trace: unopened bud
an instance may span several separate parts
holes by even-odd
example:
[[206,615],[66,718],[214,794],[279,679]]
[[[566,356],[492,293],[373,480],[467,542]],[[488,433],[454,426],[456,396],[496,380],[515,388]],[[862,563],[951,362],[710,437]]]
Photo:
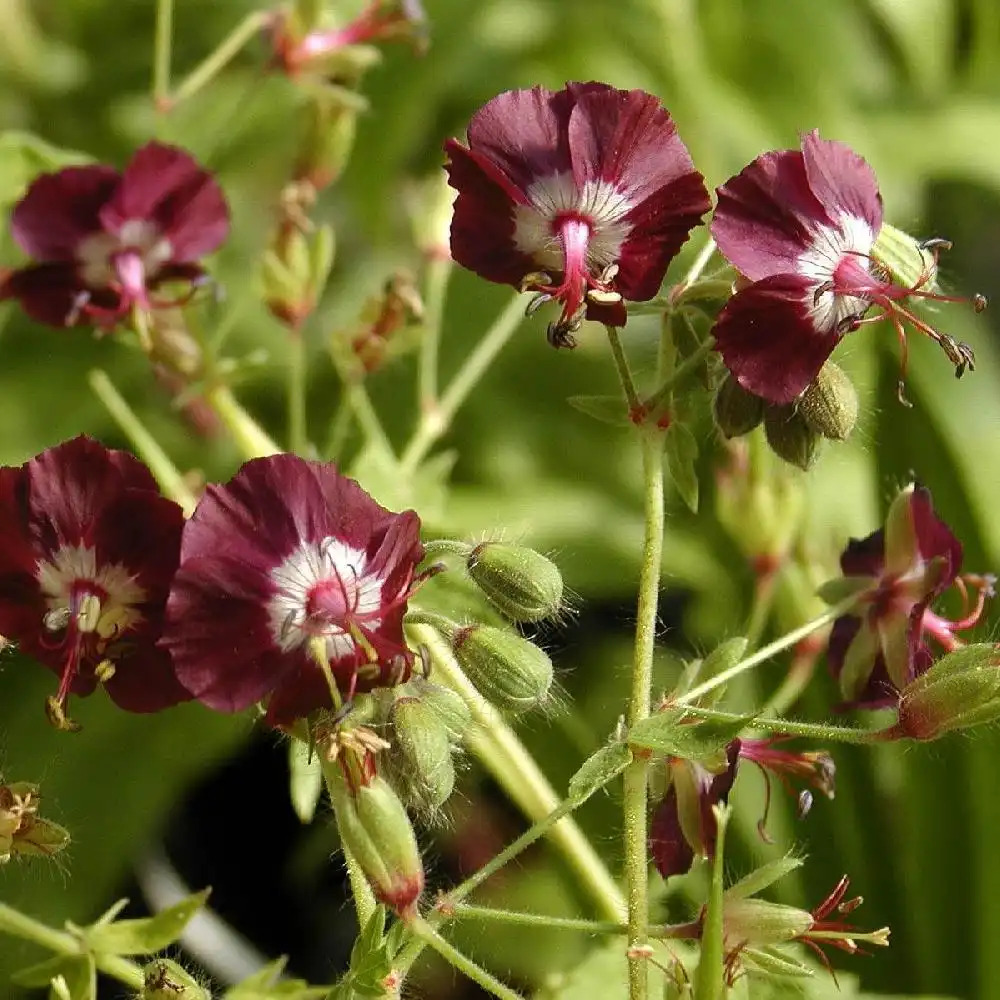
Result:
[[738,943],[753,948],[764,947],[791,941],[807,933],[815,923],[813,915],[805,910],[756,898],[724,898],[723,918],[725,942],[734,944]]
[[545,698],[552,684],[553,668],[550,659],[539,647],[511,631],[486,625],[477,624],[457,629],[452,637],[452,645],[456,658],[480,692],[502,710],[517,713],[533,708]]
[[809,425],[794,405],[767,406],[764,421],[766,439],[773,452],[785,461],[803,470],[808,470],[814,463],[817,456],[820,437]]
[[903,689],[898,706],[898,729],[904,735],[913,739],[928,741],[936,739],[950,731],[969,728],[1000,719],[1000,649],[992,644],[973,644],[947,654]]
[[393,742],[393,765],[399,775],[397,786],[408,804],[422,814],[433,815],[451,795],[455,782],[455,768],[449,729],[432,706],[417,698],[404,696],[395,701],[390,716],[395,738]]
[[421,676],[414,676],[400,689],[401,693],[418,699],[434,712],[447,729],[451,742],[456,746],[465,741],[471,721],[471,715],[467,704],[461,696],[449,688],[434,683]]
[[469,553],[466,563],[469,575],[493,605],[510,620],[519,623],[532,623],[558,614],[562,605],[563,581],[558,567],[545,556],[527,547],[487,541],[478,545]]
[[439,170],[430,176],[414,183],[407,189],[406,200],[414,241],[419,250],[431,259],[450,259],[450,228],[457,191],[448,184],[446,174]]
[[339,179],[348,163],[354,144],[359,113],[363,111],[366,105],[363,99],[347,90],[333,89],[319,92],[309,106],[307,127],[295,168],[296,180],[309,182],[316,190],[321,190]]
[[764,417],[765,403],[763,399],[745,390],[732,375],[728,375],[716,394],[714,405],[715,420],[722,434],[728,438],[739,437],[748,433],[760,424]]
[[0,786],[0,863],[9,861],[13,855],[50,857],[67,847],[70,842],[70,836],[67,830],[57,824],[42,818],[38,814],[40,799],[38,786],[27,782],[18,782]]
[[935,254],[923,246],[921,242],[909,234],[883,222],[872,250],[873,259],[887,269],[892,280],[897,283],[906,287],[913,287],[920,283],[920,287],[933,292],[937,287],[937,263]]
[[379,775],[373,775],[367,783],[351,788],[339,773],[335,773],[328,785],[342,842],[354,857],[368,881],[377,899],[399,913],[410,911],[416,904],[424,886],[424,872],[414,831],[402,802],[389,783]]
[[144,983],[138,1000],[211,1000],[211,994],[198,983],[196,979],[175,961],[168,959],[156,959],[143,968]]
[[262,258],[261,273],[265,303],[273,315],[294,330],[311,314],[326,282],[333,261],[334,249],[334,235],[331,226],[321,226],[308,235],[290,222],[279,229],[272,244]]
[[797,404],[799,412],[811,428],[824,437],[834,440],[846,440],[852,432],[857,420],[859,405],[856,391],[849,377],[838,365],[828,361],[803,393]]

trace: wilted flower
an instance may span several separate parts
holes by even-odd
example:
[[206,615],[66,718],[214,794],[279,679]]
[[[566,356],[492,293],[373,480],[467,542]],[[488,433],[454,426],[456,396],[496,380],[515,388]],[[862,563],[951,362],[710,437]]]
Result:
[[561,317],[549,326],[549,340],[556,346],[573,346],[572,336],[585,317],[620,327],[627,319],[624,300],[646,301],[657,294],[668,265],[710,205],[706,189],[670,116],[655,97],[640,90],[625,91],[595,83],[571,83],[556,93],[541,87],[502,93],[474,114],[468,129],[468,148],[454,140],[447,141],[449,183],[458,191],[451,233],[453,259],[486,279],[539,293],[532,306],[554,299],[562,305]]
[[[897,497],[889,509],[885,526],[866,538],[851,540],[841,558],[842,578],[824,586],[824,596],[831,601],[850,594],[858,595],[856,608],[837,619],[832,629],[828,656],[831,669],[839,681],[841,694],[848,704],[876,707],[895,703],[898,691],[931,666],[935,656],[928,639],[947,652],[964,645],[955,633],[972,627],[980,618],[986,597],[992,593],[993,578],[968,574],[961,576],[962,546],[947,526],[934,512],[928,489],[912,484]],[[932,601],[953,585],[966,597],[970,586],[976,593],[976,603],[958,620],[948,620],[929,609]]]
[[[931,261],[911,286],[897,285],[873,249],[882,225],[882,203],[874,173],[866,161],[843,143],[821,139],[815,130],[803,136],[800,149],[764,153],[718,189],[718,205],[710,228],[718,247],[746,280],[719,315],[713,335],[724,362],[745,389],[772,402],[787,403],[795,399],[815,377],[842,337],[865,323],[889,318],[904,347],[902,375],[906,365],[904,323],[938,341],[960,374],[975,361],[971,349],[920,320],[906,303],[912,298],[963,301],[932,292],[937,251],[947,246],[946,241],[930,241],[914,251],[930,251]],[[985,306],[985,299],[977,295],[972,301],[977,310]],[[877,316],[865,318],[872,306],[881,310]]]
[[757,827],[761,835],[766,840],[765,825],[770,803],[770,776],[774,775],[786,790],[797,797],[799,816],[804,815],[812,805],[812,794],[807,790],[795,793],[790,779],[801,780],[820,791],[829,798],[833,798],[835,769],[833,759],[826,752],[795,752],[775,749],[778,738],[762,739],[734,739],[726,748],[726,763],[724,769],[714,773],[697,761],[671,758],[668,763],[671,783],[666,794],[653,812],[649,844],[655,866],[664,878],[686,872],[696,856],[711,858],[714,854],[717,835],[717,823],[713,807],[726,801],[734,783],[739,762],[744,759],[756,764],[764,775],[766,783],[765,812]]
[[170,581],[178,562],[183,513],[177,505],[159,494],[155,481],[144,465],[128,453],[110,450],[83,436],[47,450],[19,468],[0,468],[0,513],[4,526],[0,557],[0,633],[17,642],[21,650],[61,675],[58,693],[48,701],[49,716],[60,726],[72,727],[64,711],[69,694],[88,695],[101,682],[119,707],[138,712],[153,712],[191,697],[176,681],[167,654],[156,647]]
[[71,326],[85,321],[112,327],[134,308],[148,309],[164,305],[151,297],[152,290],[167,281],[197,282],[205,274],[198,260],[218,248],[229,232],[229,217],[225,199],[215,179],[182,149],[152,141],[138,150],[122,173],[107,165],[73,166],[37,177],[13,211],[11,225],[14,241],[37,262],[9,273],[0,282],[0,299],[16,298],[32,319],[55,326]]
[[337,707],[358,692],[406,680],[414,659],[404,642],[402,622],[408,598],[422,578],[414,574],[424,552],[419,540],[419,519],[412,510],[397,515],[382,508],[355,482],[340,474],[332,464],[309,462],[290,454],[251,460],[225,486],[209,486],[184,531],[180,564],[169,599],[163,645],[171,652],[179,681],[200,701],[221,711],[237,711],[267,697],[267,722],[284,725],[319,708]]

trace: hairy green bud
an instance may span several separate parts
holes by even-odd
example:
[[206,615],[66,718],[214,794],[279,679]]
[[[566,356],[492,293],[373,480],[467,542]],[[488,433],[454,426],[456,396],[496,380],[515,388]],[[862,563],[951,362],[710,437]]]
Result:
[[720,431],[727,438],[739,437],[748,433],[758,426],[764,418],[765,408],[765,400],[745,390],[732,375],[728,375],[717,392],[714,402],[714,416]]
[[785,461],[807,471],[816,461],[820,436],[806,421],[793,404],[780,406],[769,406],[766,411],[764,421],[766,439],[773,452]]
[[551,660],[539,647],[511,631],[486,625],[475,624],[457,629],[452,636],[452,647],[457,660],[481,693],[501,709],[514,713],[525,711],[538,705],[547,695],[552,684],[553,670]]
[[469,575],[495,607],[510,620],[520,623],[534,622],[556,615],[562,606],[563,582],[559,569],[552,561],[530,548],[497,542],[487,541],[478,545],[469,553],[466,563]]
[[803,393],[797,404],[799,412],[811,429],[829,439],[843,441],[849,437],[856,425],[859,407],[857,393],[849,377],[838,365],[828,361]]
[[451,795],[455,782],[455,770],[449,729],[433,706],[419,698],[403,696],[394,701],[390,718],[394,734],[393,765],[401,778],[396,784],[407,803],[423,815],[433,815]]
[[434,712],[447,729],[451,742],[456,746],[464,742],[471,722],[471,716],[468,706],[463,698],[451,689],[434,683],[421,676],[415,676],[399,689],[401,696],[409,696],[418,699]]

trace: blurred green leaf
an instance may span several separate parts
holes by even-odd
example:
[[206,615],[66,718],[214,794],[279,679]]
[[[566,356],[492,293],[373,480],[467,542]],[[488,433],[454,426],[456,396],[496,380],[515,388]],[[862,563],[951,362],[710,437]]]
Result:
[[96,953],[119,955],[147,955],[161,951],[178,940],[184,929],[197,912],[203,907],[210,893],[208,888],[192,895],[148,918],[129,919],[106,923],[99,923],[83,931],[88,947]]

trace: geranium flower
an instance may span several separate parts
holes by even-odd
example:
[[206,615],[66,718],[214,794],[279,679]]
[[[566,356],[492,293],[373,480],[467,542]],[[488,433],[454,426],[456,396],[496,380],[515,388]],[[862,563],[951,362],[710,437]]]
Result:
[[[815,377],[843,336],[864,324],[887,318],[893,323],[903,349],[901,376],[906,375],[905,323],[938,341],[960,374],[975,361],[971,348],[936,330],[913,314],[907,303],[912,298],[965,301],[931,292],[938,251],[948,245],[942,240],[929,241],[919,249],[930,251],[934,262],[909,288],[895,283],[872,249],[882,226],[882,202],[874,172],[865,160],[843,143],[821,139],[815,130],[803,136],[800,149],[764,153],[718,189],[718,204],[710,230],[720,250],[746,280],[720,313],[714,331],[717,347],[727,367],[746,390],[775,403],[791,403]],[[985,306],[985,299],[978,295],[971,300],[978,311]],[[865,319],[872,306],[881,312]]]
[[178,562],[183,515],[179,506],[160,495],[154,480],[144,465],[128,453],[110,450],[90,438],[80,437],[48,450],[18,468],[0,467],[0,514],[5,528],[0,535],[0,633],[18,643],[19,649],[61,675],[57,694],[48,701],[49,718],[65,728],[74,728],[65,711],[69,694],[88,695],[100,682],[119,707],[138,712],[153,712],[191,697],[176,681],[168,655],[156,646],[171,578]]
[[[766,839],[765,826],[770,805],[770,776],[774,776],[788,792],[794,793],[790,778],[802,780],[833,799],[835,769],[833,759],[824,751],[796,752],[776,749],[779,738],[762,739],[735,739],[726,746],[726,761],[722,770],[714,772],[695,760],[672,758],[668,760],[670,784],[666,794],[654,810],[650,827],[649,848],[655,866],[664,878],[687,872],[695,857],[714,857],[718,826],[712,807],[727,801],[735,781],[739,762],[744,759],[756,765],[766,778],[765,812],[757,826],[762,839]],[[807,789],[797,793],[798,816],[806,815],[812,803],[812,795]]]
[[449,183],[458,191],[450,236],[453,259],[486,279],[539,293],[529,310],[552,299],[562,306],[560,318],[549,326],[549,340],[556,346],[573,346],[573,336],[585,317],[621,327],[627,319],[624,300],[644,301],[656,296],[668,265],[711,204],[701,175],[697,172],[668,112],[649,94],[639,90],[625,91],[593,83],[571,83],[556,93],[541,87],[501,93],[474,114],[468,129],[468,148],[454,140],[447,141]]
[[162,644],[171,652],[179,680],[199,701],[221,711],[237,711],[267,697],[267,722],[284,725],[319,708],[338,708],[356,692],[401,682],[409,676],[414,656],[404,643],[402,622],[407,600],[421,579],[415,571],[423,556],[417,515],[411,510],[397,515],[382,508],[354,481],[341,475],[332,464],[309,462],[289,454],[251,460],[225,486],[209,486],[184,530],[180,565],[170,595]]
[[122,173],[107,165],[73,166],[37,177],[12,212],[11,227],[15,242],[35,263],[9,273],[0,282],[0,299],[17,299],[33,319],[56,327],[88,322],[107,327],[114,326],[135,307],[147,310],[164,304],[151,299],[151,291],[164,282],[177,280],[197,282],[205,273],[197,261],[224,242],[229,230],[228,207],[216,180],[182,149],[153,142],[140,148]]
[[[895,704],[898,692],[933,663],[935,656],[928,639],[947,652],[964,645],[955,633],[972,627],[980,618],[986,598],[992,594],[993,577],[968,574],[961,576],[962,546],[945,523],[935,514],[928,489],[911,484],[890,505],[885,527],[862,539],[851,539],[840,560],[844,579],[833,581],[823,589],[828,601],[856,593],[858,601],[856,608],[837,619],[830,634],[828,658],[846,704],[873,707]],[[958,620],[948,620],[930,609],[931,602],[954,585],[966,599],[970,586],[977,594],[976,603]]]

